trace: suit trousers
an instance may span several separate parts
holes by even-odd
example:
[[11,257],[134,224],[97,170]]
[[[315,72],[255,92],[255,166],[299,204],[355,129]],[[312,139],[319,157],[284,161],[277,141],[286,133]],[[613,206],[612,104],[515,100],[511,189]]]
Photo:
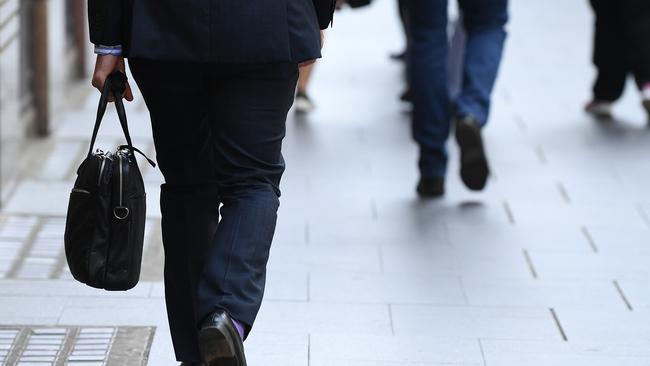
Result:
[[407,6],[410,30],[409,55],[411,87],[413,94],[413,136],[420,147],[420,157],[419,166],[422,177],[441,177],[445,175],[447,163],[446,142],[450,132],[451,107],[453,103],[458,116],[473,115],[483,126],[487,123],[489,112],[491,95],[499,68],[506,37],[505,26],[508,20],[508,0],[458,0],[466,32],[466,39],[462,69],[462,86],[456,98],[452,101],[449,94],[449,70],[447,65],[449,53],[448,22],[448,0],[408,0]]
[[646,0],[590,0],[596,15],[594,51],[593,61],[599,71],[593,90],[595,99],[605,101],[614,101],[621,97],[629,74],[633,74],[639,87],[650,82],[650,2]]
[[246,335],[252,327],[263,298],[267,263],[276,223],[280,192],[279,185],[285,166],[281,151],[287,114],[292,104],[298,75],[298,66],[292,63],[257,65],[224,65],[177,63],[131,59],[129,65],[150,113],[157,160],[165,180],[161,193],[162,231],[165,260],[164,274],[167,311],[176,356],[179,361],[196,362],[200,361],[197,334],[201,321],[214,310],[223,309],[234,319],[246,325]]

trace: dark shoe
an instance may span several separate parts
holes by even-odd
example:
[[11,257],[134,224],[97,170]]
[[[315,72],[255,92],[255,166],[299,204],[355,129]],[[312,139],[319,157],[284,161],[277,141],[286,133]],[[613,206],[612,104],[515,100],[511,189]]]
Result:
[[481,190],[486,186],[489,173],[489,168],[481,134],[481,127],[477,120],[472,116],[466,116],[455,120],[455,131],[456,139],[460,147],[461,155],[461,179],[468,188],[475,191]]
[[648,122],[650,125],[650,83],[645,83],[647,84],[644,84],[641,90],[643,102],[642,103],[647,113],[648,117]]
[[389,55],[389,57],[391,60],[398,61],[404,61],[406,58],[406,51],[403,51],[399,53],[394,53]]
[[411,103],[413,102],[413,93],[411,89],[409,88],[401,94],[400,99],[401,101]]
[[184,362],[182,362],[180,366],[203,366],[206,364],[200,363]]
[[217,311],[210,315],[204,322],[199,333],[199,345],[202,357],[206,366],[246,366],[246,361],[244,351],[243,344],[238,332],[228,314],[223,311]]
[[594,100],[590,102],[585,106],[585,111],[589,114],[596,119],[600,121],[609,121],[613,119],[612,108],[612,103],[607,101]]
[[440,197],[444,195],[444,177],[432,177],[426,178],[422,177],[417,186],[417,191],[421,198],[436,198]]

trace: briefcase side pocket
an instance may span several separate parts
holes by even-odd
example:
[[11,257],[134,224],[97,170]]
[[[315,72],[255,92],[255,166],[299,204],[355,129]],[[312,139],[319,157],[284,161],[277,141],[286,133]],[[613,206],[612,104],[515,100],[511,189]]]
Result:
[[93,245],[93,241],[96,240],[95,225],[96,220],[95,213],[95,197],[87,190],[78,188],[74,188],[70,194],[64,238],[64,243],[67,261],[72,275],[77,280],[84,283],[90,282],[89,273],[89,258]]

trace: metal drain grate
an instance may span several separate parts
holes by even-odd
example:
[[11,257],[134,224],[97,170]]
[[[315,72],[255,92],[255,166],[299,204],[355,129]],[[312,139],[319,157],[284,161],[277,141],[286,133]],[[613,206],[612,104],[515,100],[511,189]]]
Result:
[[142,366],[146,365],[154,333],[156,327],[0,327],[0,364],[7,366],[26,366],[30,365],[39,366],[51,365],[56,366],[70,365],[85,366]]

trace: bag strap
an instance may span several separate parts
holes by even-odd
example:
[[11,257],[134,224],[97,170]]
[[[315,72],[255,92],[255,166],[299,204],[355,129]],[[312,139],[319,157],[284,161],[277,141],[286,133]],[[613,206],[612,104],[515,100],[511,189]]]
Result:
[[125,74],[119,71],[115,71],[107,77],[101,94],[95,123],[89,149],[88,156],[91,155],[94,147],[100,126],[108,104],[108,99],[111,94],[114,96],[118,117],[129,149],[134,150],[129,132],[125,109],[122,101],[123,95],[126,89],[126,84],[127,78]]
[[143,156],[150,165],[155,168],[156,167],[156,163],[152,160],[144,153],[142,151],[135,147],[130,147],[127,145],[122,145],[117,148],[120,149],[120,150],[125,148],[130,149],[133,151],[131,152],[136,152]]

